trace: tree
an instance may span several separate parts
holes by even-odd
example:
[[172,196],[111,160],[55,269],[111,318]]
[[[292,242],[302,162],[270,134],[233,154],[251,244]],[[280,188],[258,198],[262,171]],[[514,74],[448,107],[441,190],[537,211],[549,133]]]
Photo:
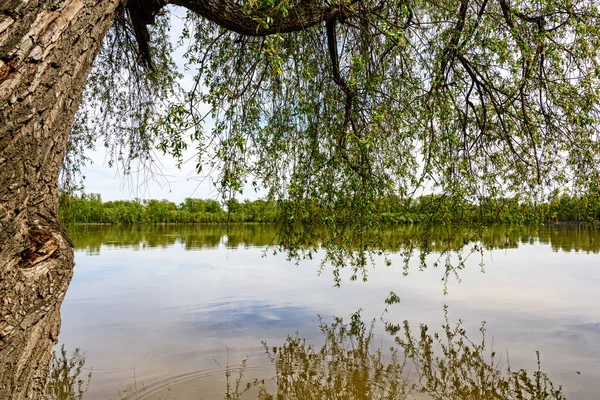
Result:
[[[286,202],[280,217],[292,221],[309,216],[313,222],[301,234],[326,233],[325,246],[350,254],[348,243],[362,252],[378,246],[364,238],[378,224],[376,199],[390,195],[404,197],[426,184],[453,199],[472,201],[520,192],[536,201],[549,188],[581,190],[597,186],[600,148],[597,138],[599,15],[597,4],[588,0],[532,0],[515,3],[505,0],[402,0],[380,1],[352,0],[173,0],[168,3],[189,9],[184,37],[189,65],[197,71],[192,91],[178,91],[172,65],[164,0],[4,0],[0,9],[0,358],[32,347],[21,334],[46,318],[44,310],[61,301],[72,273],[72,248],[57,219],[61,165],[67,173],[79,167],[78,150],[96,140],[103,140],[127,172],[135,162],[149,163],[155,146],[180,158],[189,134],[195,140],[199,155],[197,170],[209,165],[220,171],[222,192],[229,198],[249,179],[267,188],[272,198]],[[18,377],[4,371],[20,371],[6,364],[0,366],[0,392]],[[205,132],[201,104],[209,104],[216,126]],[[298,229],[287,228],[289,247],[302,242]],[[12,397],[20,398],[33,389],[24,387]],[[366,259],[362,253],[355,266],[363,265]]]

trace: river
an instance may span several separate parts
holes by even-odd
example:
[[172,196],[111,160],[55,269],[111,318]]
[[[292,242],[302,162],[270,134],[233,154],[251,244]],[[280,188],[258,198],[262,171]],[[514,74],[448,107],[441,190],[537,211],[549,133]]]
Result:
[[[473,344],[482,343],[481,324],[485,324],[485,354],[496,351],[495,363],[502,369],[508,361],[513,371],[522,368],[535,372],[539,350],[541,367],[555,386],[562,385],[568,400],[597,399],[600,388],[600,231],[579,226],[532,228],[490,227],[482,239],[483,253],[470,254],[463,268],[444,283],[445,270],[442,263],[437,267],[420,268],[415,256],[404,269],[401,248],[389,249],[390,267],[377,255],[367,271],[367,280],[351,280],[351,270],[341,269],[341,285],[335,288],[332,267],[321,266],[322,251],[303,261],[288,260],[286,252],[276,252],[276,228],[262,224],[228,229],[218,226],[170,226],[74,226],[69,233],[77,249],[74,275],[62,307],[62,325],[58,343],[70,352],[79,347],[85,355],[84,373],[93,372],[84,399],[221,399],[234,389],[236,379],[252,385],[244,398],[256,398],[261,386],[271,391],[278,385],[275,374],[276,365],[265,351],[285,344],[287,336],[297,336],[318,349],[330,339],[319,325],[333,323],[338,316],[347,323],[358,309],[367,327],[375,320],[370,350],[387,352],[395,338],[384,330],[384,323],[397,324],[407,322],[417,337],[421,323],[428,326],[428,332],[442,332],[447,319],[451,329],[459,322]],[[401,299],[398,304],[386,305],[391,291]],[[417,379],[414,366],[406,368],[408,381]],[[431,265],[440,255],[435,251],[426,258]]]

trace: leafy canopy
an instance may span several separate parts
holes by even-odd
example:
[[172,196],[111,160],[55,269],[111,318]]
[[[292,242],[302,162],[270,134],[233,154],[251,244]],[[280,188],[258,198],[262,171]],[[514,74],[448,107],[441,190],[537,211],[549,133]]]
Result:
[[[244,16],[256,23],[256,30],[242,35],[214,16],[190,10],[183,20],[185,28],[179,42],[185,53],[187,73],[193,75],[193,87],[179,87],[169,32],[171,7],[150,28],[150,52],[155,68],[144,68],[127,11],[123,10],[106,38],[91,75],[72,141],[80,149],[82,138],[100,137],[127,173],[136,163],[149,164],[156,148],[175,156],[181,162],[189,142],[196,150],[195,170],[218,174],[218,186],[226,200],[248,184],[266,191],[269,197],[283,202],[284,234],[291,248],[302,241],[301,236],[325,232],[324,244],[330,249],[363,250],[382,248],[365,237],[380,225],[377,211],[379,198],[394,196],[401,199],[423,191],[439,193],[449,201],[431,210],[451,222],[457,219],[456,205],[511,196],[534,203],[564,192],[597,192],[600,175],[598,129],[600,25],[598,3],[590,0],[392,0],[388,1],[354,0],[238,0]],[[320,23],[290,29],[283,23],[311,6],[338,10]],[[293,221],[305,222],[302,230],[294,228]],[[278,33],[278,26],[286,26],[287,33]]]

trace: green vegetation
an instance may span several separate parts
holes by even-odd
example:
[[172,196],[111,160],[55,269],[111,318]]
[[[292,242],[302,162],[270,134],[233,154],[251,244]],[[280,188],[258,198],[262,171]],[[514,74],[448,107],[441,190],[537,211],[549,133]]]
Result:
[[[421,268],[428,268],[427,255],[433,252],[438,254],[431,266],[442,266],[446,271],[445,279],[464,267],[464,258],[474,253],[482,253],[486,248],[514,246],[512,230],[506,229],[498,236],[487,241],[485,236],[490,234],[489,225],[507,224],[517,227],[531,224],[534,228],[547,221],[576,221],[595,225],[600,218],[600,203],[597,196],[561,197],[548,203],[536,205],[515,199],[487,200],[475,206],[451,197],[430,195],[404,200],[392,196],[375,199],[368,214],[355,215],[343,204],[348,199],[340,199],[337,213],[332,217],[317,201],[304,201],[301,214],[295,200],[268,202],[262,200],[238,202],[232,198],[225,210],[214,200],[187,199],[180,205],[164,200],[102,202],[99,195],[77,197],[63,197],[61,215],[66,223],[117,224],[141,225],[170,223],[179,224],[199,223],[206,224],[243,223],[275,223],[276,227],[270,236],[263,238],[264,245],[274,245],[271,250],[286,253],[290,259],[299,261],[322,249],[326,250],[321,262],[321,268],[333,267],[335,285],[340,285],[340,269],[348,267],[352,270],[351,280],[368,278],[367,265],[373,265],[375,255],[386,257],[386,263],[392,263],[389,251],[401,251],[404,268],[408,268],[411,258],[417,254]],[[228,245],[235,247],[236,237],[243,238],[244,233],[230,236],[228,232]],[[185,240],[186,246],[195,246],[203,241],[199,239]],[[213,246],[218,244],[223,232],[213,234]],[[330,229],[332,224],[346,228],[335,232]],[[596,249],[585,244],[566,247]]]
[[260,223],[274,223],[277,219],[277,208],[274,203],[261,200],[239,202],[233,199],[228,202],[228,211],[223,209],[218,201],[187,198],[181,204],[176,204],[167,200],[124,200],[103,202],[99,194],[77,196],[62,196],[60,206],[60,216],[63,222],[67,224],[75,223],[110,224],[146,224],[169,223],[206,223],[210,224],[231,222]]
[[[410,224],[428,222],[444,223],[457,221],[488,224],[507,223],[571,222],[596,223],[600,220],[600,194],[581,196],[562,196],[554,198],[549,202],[536,205],[529,202],[522,202],[514,198],[495,200],[485,199],[477,205],[442,196],[427,195],[412,199],[402,199],[390,197],[378,199],[374,206],[380,221],[386,225]],[[289,202],[277,202],[261,200],[240,202],[231,198],[223,208],[218,201],[187,198],[180,205],[166,200],[124,200],[103,202],[99,194],[78,196],[62,196],[60,211],[61,219],[66,223],[148,224],[167,223],[277,223],[285,211],[291,206]],[[323,213],[318,204],[314,202],[306,206],[307,212],[300,217],[305,219],[318,218]],[[343,219],[343,214],[336,218]]]
[[[68,2],[8,2],[24,6],[1,21],[2,94],[0,172],[2,205],[0,262],[4,284],[0,289],[24,299],[45,296],[36,274],[9,275],[30,261],[61,260],[72,266],[69,252],[50,241],[42,246],[41,231],[57,239],[56,204],[57,161],[67,147],[63,181],[68,193],[86,150],[98,141],[108,149],[111,165],[120,164],[125,174],[153,164],[155,150],[170,154],[182,165],[189,148],[197,157],[191,161],[198,175],[212,174],[227,211],[218,204],[199,200],[183,206],[164,201],[102,203],[100,198],[64,198],[61,212],[64,222],[148,224],[279,221],[282,247],[293,257],[311,256],[317,237],[328,252],[326,259],[336,267],[364,268],[374,254],[382,254],[390,240],[386,230],[390,225],[417,223],[416,247],[422,263],[435,245],[435,229],[443,229],[449,250],[460,244],[459,224],[572,220],[594,222],[599,219],[600,146],[598,121],[600,98],[600,9],[591,0],[497,0],[397,0],[381,1],[359,0],[174,0],[167,3],[187,8],[179,40],[190,87],[180,87],[181,70],[176,69],[166,1],[79,2],[80,8],[62,7]],[[234,203],[233,199],[247,185],[263,189],[275,203]],[[46,30],[37,28],[46,19],[53,21],[56,39],[44,40]],[[429,190],[443,195],[396,202]],[[80,103],[81,85],[95,60]],[[17,327],[22,325],[20,313],[11,311]],[[472,243],[483,229],[461,240]],[[99,15],[97,27],[84,18]],[[590,194],[569,198],[565,193]],[[77,61],[77,69],[63,60]],[[73,124],[73,113],[82,104]]]

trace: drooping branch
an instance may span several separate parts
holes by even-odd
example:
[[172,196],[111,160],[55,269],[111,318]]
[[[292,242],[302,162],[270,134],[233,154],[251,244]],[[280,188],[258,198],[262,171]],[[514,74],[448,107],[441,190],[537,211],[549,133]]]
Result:
[[350,160],[346,151],[346,137],[349,125],[356,134],[360,135],[359,131],[356,126],[352,114],[354,106],[354,100],[356,96],[356,92],[349,87],[346,81],[342,76],[340,72],[338,49],[336,29],[337,18],[332,18],[326,22],[326,28],[329,54],[332,68],[333,80],[345,94],[344,119],[342,129],[339,133],[337,146],[342,157],[355,172],[361,176],[365,180],[369,179],[365,173],[364,168],[369,166],[363,166],[361,161],[361,165],[357,165]]
[[336,20],[335,18],[327,21],[326,27],[328,43],[328,49],[332,66],[333,80],[342,90],[346,96],[344,125],[342,131],[342,136],[346,134],[351,115],[353,104],[354,93],[348,86],[345,80],[340,73],[337,38],[335,30]]
[[[184,7],[216,23],[226,29],[248,36],[266,36],[272,34],[300,31],[334,18],[343,16],[348,10],[342,5],[338,4],[325,7],[321,6],[314,0],[303,1],[294,7],[288,10],[284,17],[276,12],[265,11],[265,15],[250,15],[246,13],[242,6],[233,0],[171,0],[170,3]],[[271,17],[272,22],[267,26],[261,25],[261,17]]]
[[469,1],[467,0],[462,0],[460,6],[458,13],[458,19],[452,31],[451,39],[447,45],[443,50],[440,71],[441,79],[443,77],[449,64],[451,65],[456,55],[459,46],[459,42],[465,26],[465,23]]
[[154,69],[152,58],[150,54],[149,45],[150,35],[147,26],[155,23],[155,17],[160,11],[160,9],[168,2],[165,0],[129,0],[126,5],[128,11],[135,37],[139,47],[139,61],[145,66],[151,69]]

